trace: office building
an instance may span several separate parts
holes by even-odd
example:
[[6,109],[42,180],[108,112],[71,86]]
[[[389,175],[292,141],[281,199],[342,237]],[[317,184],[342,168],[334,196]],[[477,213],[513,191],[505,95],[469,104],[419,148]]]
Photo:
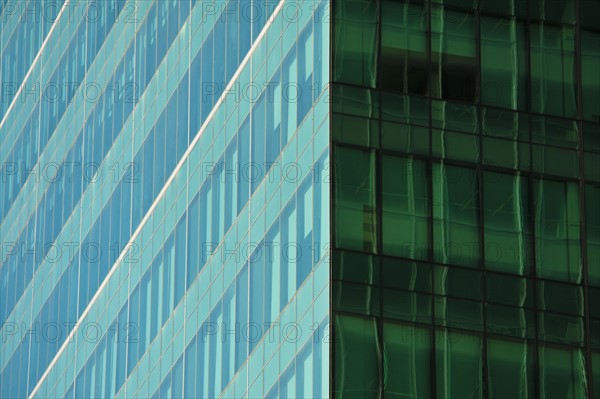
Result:
[[0,315],[2,342],[0,352],[0,397],[199,397],[326,396],[329,388],[329,263],[326,259],[329,230],[329,190],[322,177],[329,157],[329,107],[326,88],[329,71],[329,33],[326,1],[86,1],[3,1],[2,14],[1,228],[2,248]]
[[337,171],[333,192],[332,317],[336,339],[331,360],[334,371],[333,392],[336,397],[442,398],[591,398],[600,395],[600,212],[600,28],[597,17],[600,5],[597,1],[440,0],[434,1],[333,1],[334,14],[332,82],[332,154]]

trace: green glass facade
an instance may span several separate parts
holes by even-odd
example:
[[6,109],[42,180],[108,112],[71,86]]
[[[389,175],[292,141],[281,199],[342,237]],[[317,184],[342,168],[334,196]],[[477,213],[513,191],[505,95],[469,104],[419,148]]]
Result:
[[332,393],[333,397],[438,398],[591,398],[600,396],[600,26],[600,2],[579,0],[433,0],[429,1],[339,0],[332,3],[332,158],[335,163],[332,191],[332,320],[335,343],[332,347]]

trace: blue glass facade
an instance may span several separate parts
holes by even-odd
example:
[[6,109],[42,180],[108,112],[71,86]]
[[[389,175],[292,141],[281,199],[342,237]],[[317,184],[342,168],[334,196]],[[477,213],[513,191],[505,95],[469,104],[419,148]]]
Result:
[[327,396],[329,389],[329,124],[328,83],[329,77],[329,5],[327,1],[140,1],[38,2],[2,3],[2,67],[0,231],[2,246],[0,274],[0,397],[200,397]]

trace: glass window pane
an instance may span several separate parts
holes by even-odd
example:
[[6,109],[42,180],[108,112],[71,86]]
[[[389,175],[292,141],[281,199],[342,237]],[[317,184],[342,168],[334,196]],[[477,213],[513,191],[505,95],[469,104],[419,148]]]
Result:
[[526,342],[515,342],[503,341],[491,339],[487,341],[488,383],[489,397],[501,399],[508,398],[531,398],[535,397],[534,391],[535,355],[531,347]]
[[337,147],[335,153],[336,159],[335,202],[336,206],[335,223],[335,239],[337,247],[362,250],[369,252],[375,252],[376,244],[376,213],[375,204],[376,200],[375,183],[375,152]]
[[433,76],[432,75],[431,92],[432,96],[469,102],[476,102],[476,85],[478,68],[476,54],[476,29],[473,14],[464,12],[449,11],[441,7],[431,6],[431,57]]
[[483,199],[484,215],[485,261],[487,269],[508,272],[523,275],[529,273],[531,258],[530,254],[531,242],[531,236],[529,224],[529,206],[527,180],[519,175],[511,175],[485,171],[483,177],[484,195]]
[[479,336],[463,334],[444,330],[436,332],[436,389],[438,398],[477,398],[482,397],[482,379],[481,340]]
[[600,121],[600,33],[581,30],[581,70],[582,78],[582,112],[584,120]]
[[382,162],[383,185],[382,204],[383,251],[387,254],[416,259],[426,259],[428,249],[428,218],[429,212],[428,189],[427,168],[425,162],[412,158],[404,158],[384,156]]
[[576,117],[576,86],[575,82],[574,29],[570,27],[561,27],[539,24],[531,24],[531,47],[530,52],[531,58],[531,82],[532,86],[531,101],[531,107],[534,112],[561,116]]
[[587,397],[586,392],[586,377],[584,356],[582,352],[576,349],[570,350],[561,349],[546,347],[539,347],[540,397],[551,397],[571,399]]
[[380,372],[381,352],[375,319],[346,316],[336,315],[335,360],[335,396],[341,398],[375,398],[380,396]]
[[419,5],[389,1],[384,1],[382,5],[382,13],[381,63],[380,80],[382,88],[407,93],[426,95],[428,91],[427,42],[427,14],[423,5]]
[[335,64],[334,81],[357,84],[363,86],[374,87],[376,78],[377,42],[377,19],[378,11],[377,2],[373,0],[346,0],[336,4],[335,23]]
[[535,232],[536,236],[536,270],[539,277],[578,283],[581,278],[581,265],[579,223],[579,192],[577,183],[537,180],[534,185]]
[[479,244],[480,237],[478,225],[478,186],[476,170],[446,165],[442,163],[433,164],[434,257],[438,261],[444,263],[451,263],[468,266],[477,266],[479,261]]
[[430,332],[424,328],[386,323],[384,327],[384,393],[386,398],[425,398],[430,397],[430,378]]
[[588,268],[588,278],[589,284],[600,287],[600,208],[598,205],[600,202],[600,188],[595,186],[586,185],[585,189],[586,199],[586,230],[587,246]]
[[525,27],[523,22],[513,19],[481,17],[481,79],[482,101],[486,104],[505,108],[526,110],[527,70],[527,52],[525,38]]

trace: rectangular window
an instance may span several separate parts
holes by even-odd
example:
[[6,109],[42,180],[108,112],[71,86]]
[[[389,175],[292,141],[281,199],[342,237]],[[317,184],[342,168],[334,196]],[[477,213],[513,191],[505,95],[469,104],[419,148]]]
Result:
[[483,192],[485,252],[484,258],[487,269],[523,275],[529,275],[532,260],[530,252],[531,244],[531,235],[529,219],[529,204],[527,179],[519,175],[511,175],[485,171],[483,177]]
[[428,66],[427,39],[428,19],[424,6],[386,0],[382,2],[381,43],[381,58],[380,81],[381,87],[386,90],[392,90],[407,93],[425,95],[428,91]]
[[412,326],[384,323],[384,343],[386,350],[384,373],[384,392],[386,397],[401,398],[424,398],[431,397],[430,357],[430,332],[426,329]]
[[588,284],[600,287],[600,209],[598,205],[600,202],[600,188],[592,185],[586,185],[585,189],[586,215],[586,230],[587,246],[588,268]]
[[577,104],[576,99],[575,65],[575,56],[574,52],[575,42],[575,33],[573,28],[568,26],[559,27],[541,24],[531,24],[530,33],[531,47],[530,51],[531,69],[531,108],[533,112],[569,117],[575,117]]
[[440,398],[477,398],[483,396],[482,385],[482,381],[481,338],[477,335],[471,335],[443,330],[436,332],[436,384],[437,396]]
[[336,10],[334,18],[335,29],[334,36],[335,40],[334,47],[335,60],[334,65],[334,81],[348,83],[371,87],[375,87],[376,77],[378,4],[373,0],[346,0],[336,3]]
[[600,120],[600,33],[581,30],[581,47],[582,107],[583,119],[599,122]]
[[482,102],[488,105],[512,109],[527,110],[526,100],[528,64],[525,37],[525,26],[523,22],[512,19],[487,17],[481,17],[481,80]]
[[382,352],[378,336],[377,325],[374,318],[365,318],[337,315],[335,322],[335,388],[335,397],[379,397],[381,393],[380,380]]
[[515,342],[490,339],[487,343],[488,389],[490,393],[490,397],[497,398],[531,398],[535,397],[534,391],[535,385],[534,378],[535,374],[535,353],[530,345],[524,342]]
[[539,369],[540,397],[582,398],[587,396],[586,381],[586,372],[584,356],[580,350],[576,349],[561,349],[541,346],[539,349]]
[[376,198],[375,175],[375,152],[338,147],[335,151],[335,240],[336,246],[340,248],[355,249],[374,253],[376,249]]
[[447,11],[443,7],[431,6],[431,58],[433,75],[431,85],[431,96],[468,102],[475,102],[477,92],[476,87],[478,68],[476,54],[476,28],[473,14],[467,12]]
[[581,278],[581,262],[579,224],[579,193],[577,184],[570,182],[559,182],[544,180],[536,180],[534,184],[535,234],[536,260],[536,270],[539,277],[570,282],[579,283]]
[[385,254],[416,259],[426,259],[429,247],[428,240],[428,224],[429,208],[427,168],[426,162],[412,158],[403,158],[388,156],[383,156],[382,165],[382,229],[383,250]]
[[448,263],[477,267],[479,260],[480,237],[479,230],[479,202],[478,198],[479,188],[476,170],[462,167],[448,166],[442,163],[435,163],[433,167],[433,213],[434,235],[434,257],[436,261],[447,264]]

